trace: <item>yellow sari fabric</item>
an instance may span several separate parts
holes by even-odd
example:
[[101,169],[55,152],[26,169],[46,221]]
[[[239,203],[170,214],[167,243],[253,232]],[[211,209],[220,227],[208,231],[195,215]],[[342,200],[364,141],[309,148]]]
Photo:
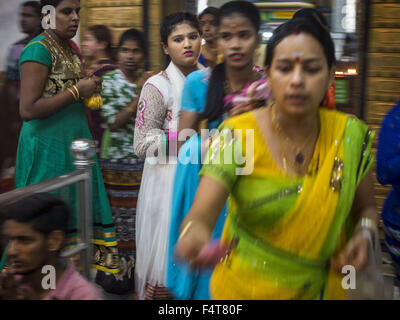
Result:
[[[254,155],[247,155],[246,161],[254,161],[254,170],[250,176],[233,177],[232,165],[216,164],[212,161],[213,156],[206,162],[201,173],[222,182],[231,192],[229,214],[224,231],[223,242],[229,242],[234,238],[239,239],[239,243],[226,260],[215,268],[211,281],[211,292],[214,299],[316,299],[320,298],[337,299],[345,299],[346,293],[341,287],[342,276],[329,271],[329,259],[345,244],[344,229],[350,210],[358,180],[351,172],[353,166],[346,166],[346,158],[354,158],[352,163],[358,163],[358,155],[365,156],[366,152],[361,152],[362,143],[355,141],[353,145],[359,145],[359,152],[351,155],[344,151],[346,133],[351,133],[354,127],[363,134],[367,127],[360,121],[340,112],[321,109],[319,113],[321,129],[307,175],[302,179],[290,177],[281,171],[274,162],[259,128],[254,112],[229,119],[219,128],[254,130]],[[265,188],[271,179],[287,180],[287,184],[282,184],[283,191],[276,200],[271,197],[264,198],[266,203],[287,203],[285,211],[269,226],[262,226],[262,219],[250,226],[249,221],[257,221],[248,217],[262,215],[261,211],[270,210],[266,217],[274,212],[263,203],[259,208],[244,209],[243,194],[256,194],[258,189]],[[240,189],[245,184],[242,180],[249,181],[247,185],[257,187],[254,191]],[[216,143],[211,149],[220,153],[227,152],[227,147],[218,148]],[[363,162],[363,174],[368,171],[373,162]],[[246,145],[247,141],[245,137],[241,141],[241,150],[247,150]],[[225,179],[231,174],[231,179]],[[292,198],[287,196],[292,192]]]

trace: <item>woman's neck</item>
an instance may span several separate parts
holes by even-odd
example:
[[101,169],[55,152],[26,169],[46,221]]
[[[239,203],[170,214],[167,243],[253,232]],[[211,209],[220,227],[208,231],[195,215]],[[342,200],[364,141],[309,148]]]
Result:
[[48,33],[49,33],[52,38],[61,45],[65,46],[69,45],[69,39],[64,39],[58,36],[55,32],[50,29],[45,31]]
[[217,41],[215,40],[208,40],[210,41],[206,41],[205,44],[206,48],[212,50],[217,50]]
[[110,59],[104,51],[100,51],[92,58],[93,64],[96,64],[103,60],[108,60]]
[[232,91],[234,92],[242,90],[248,82],[252,81],[254,76],[253,73],[253,66],[254,65],[250,64],[240,69],[233,68],[229,68],[226,64],[225,67],[226,78],[229,84]]
[[291,115],[279,112],[275,105],[273,112],[275,112],[276,119],[280,127],[287,137],[288,137],[294,142],[303,142],[305,137],[309,136],[313,132],[317,131],[319,126],[319,118],[318,113],[307,114],[303,116]]
[[139,78],[139,73],[137,71],[131,72],[127,72],[123,67],[119,66],[119,67],[121,71],[124,75],[128,81],[128,82],[132,83],[136,83]]
[[179,66],[175,64],[176,67],[183,73],[185,77],[191,73],[197,70],[198,70],[197,64],[192,66]]

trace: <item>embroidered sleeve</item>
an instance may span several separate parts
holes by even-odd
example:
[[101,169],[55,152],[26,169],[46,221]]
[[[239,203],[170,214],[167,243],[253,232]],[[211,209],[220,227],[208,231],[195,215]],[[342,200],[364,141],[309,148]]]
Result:
[[166,136],[163,127],[167,111],[167,107],[164,102],[164,98],[158,89],[153,85],[148,83],[143,87],[139,101],[137,111],[134,139],[134,151],[139,158],[146,158],[147,154],[154,156],[158,154],[156,150],[164,150],[166,141]]

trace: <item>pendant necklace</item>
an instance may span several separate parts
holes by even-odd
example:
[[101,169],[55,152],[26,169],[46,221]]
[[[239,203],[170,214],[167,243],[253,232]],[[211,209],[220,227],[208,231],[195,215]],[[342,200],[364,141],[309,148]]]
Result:
[[[294,151],[295,155],[294,160],[291,164],[292,168],[296,170],[297,172],[301,171],[302,167],[304,166],[306,157],[303,152],[307,144],[311,141],[314,136],[314,132],[311,132],[309,136],[306,139],[301,146],[296,146],[293,142],[284,132],[281,128],[276,118],[276,114],[274,106],[271,106],[271,121],[273,125],[274,129],[278,136],[283,136],[286,142]],[[288,159],[285,155],[279,139],[278,138],[278,143],[281,151],[281,155],[283,160],[284,167],[288,166],[286,163]],[[318,130],[319,132],[319,127]]]

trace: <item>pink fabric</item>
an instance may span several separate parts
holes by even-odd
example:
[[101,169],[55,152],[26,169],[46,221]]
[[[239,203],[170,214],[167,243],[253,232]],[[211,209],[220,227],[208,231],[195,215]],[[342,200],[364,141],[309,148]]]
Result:
[[233,108],[241,103],[253,102],[260,101],[267,101],[272,98],[272,93],[268,86],[266,77],[262,77],[262,78],[256,81],[247,83],[246,85],[240,93],[234,93],[227,95],[224,99],[224,106],[227,111],[231,110]]
[[47,295],[43,300],[105,300],[100,292],[96,287],[77,272],[74,267],[72,263],[69,263],[62,276],[57,283],[56,289]]

